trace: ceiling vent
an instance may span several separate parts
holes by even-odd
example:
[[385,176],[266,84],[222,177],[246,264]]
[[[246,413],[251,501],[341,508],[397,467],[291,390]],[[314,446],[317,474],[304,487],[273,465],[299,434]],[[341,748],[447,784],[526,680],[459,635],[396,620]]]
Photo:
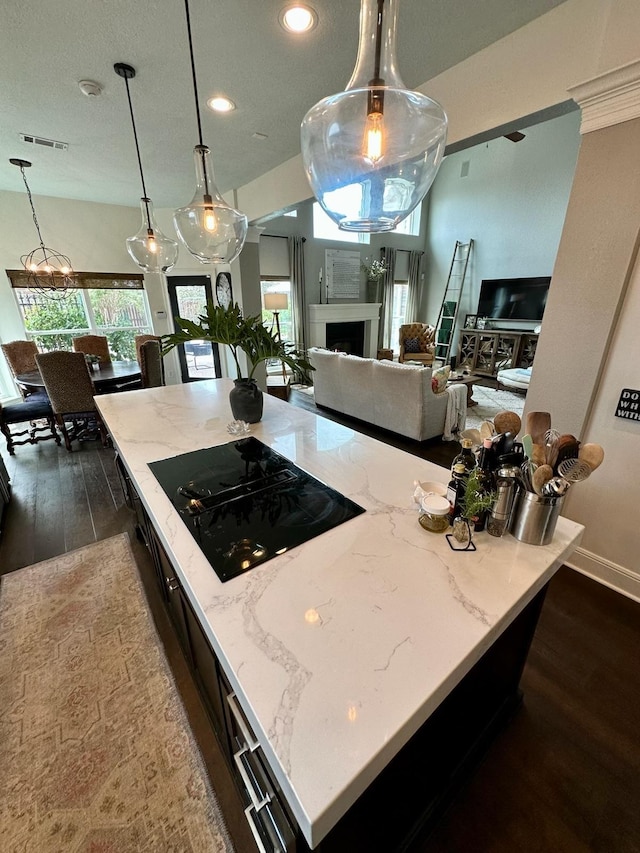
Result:
[[68,143],[59,141],[57,141],[31,135],[21,133],[20,138],[23,142],[64,151],[68,150]]

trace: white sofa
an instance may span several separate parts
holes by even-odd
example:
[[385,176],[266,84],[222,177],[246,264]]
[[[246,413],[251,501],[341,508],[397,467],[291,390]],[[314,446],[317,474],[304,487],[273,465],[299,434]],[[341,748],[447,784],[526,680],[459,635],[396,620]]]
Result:
[[435,394],[431,388],[432,368],[359,357],[312,347],[307,355],[315,370],[313,374],[315,403],[402,435],[421,441],[441,435],[444,429],[448,398],[447,392]]

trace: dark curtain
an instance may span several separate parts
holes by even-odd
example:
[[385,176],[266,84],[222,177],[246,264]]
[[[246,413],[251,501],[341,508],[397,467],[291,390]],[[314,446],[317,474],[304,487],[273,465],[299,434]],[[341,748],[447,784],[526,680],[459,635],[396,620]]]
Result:
[[294,337],[297,348],[306,351],[306,333],[305,328],[306,308],[305,285],[304,244],[304,238],[297,236],[289,236],[288,241],[291,288],[291,306]]
[[378,348],[389,348],[392,320],[396,257],[396,249],[384,248],[382,251],[382,258],[386,267],[386,272],[382,281],[382,288],[379,331],[378,336]]
[[422,261],[424,253],[420,251],[410,251],[409,256],[408,289],[405,316],[402,322],[407,323],[418,321],[420,302],[420,276],[422,265]]

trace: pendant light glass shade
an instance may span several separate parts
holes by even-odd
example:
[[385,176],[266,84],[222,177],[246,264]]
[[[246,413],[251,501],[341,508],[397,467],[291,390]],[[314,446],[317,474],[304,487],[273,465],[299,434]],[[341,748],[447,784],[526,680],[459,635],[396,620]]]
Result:
[[194,156],[196,176],[196,191],[190,204],[175,211],[173,219],[178,236],[191,254],[203,263],[230,263],[240,254],[246,238],[248,225],[247,217],[227,204],[221,196],[214,181],[210,149],[204,145],[197,145],[194,150]]
[[145,272],[156,273],[165,273],[172,269],[178,258],[178,243],[164,235],[155,223],[152,202],[149,198],[141,198],[141,204],[142,222],[141,227],[137,234],[126,239],[127,251],[135,263]]
[[421,93],[407,90],[397,71],[395,49],[397,14],[397,0],[361,0],[359,48],[354,72],[344,92],[325,98],[308,111],[301,124],[301,144],[304,167],[313,193],[327,214],[343,231],[378,232],[392,230],[420,203],[433,183],[443,156],[446,142],[447,117],[439,104]]
[[178,243],[164,235],[157,226],[154,219],[152,202],[147,194],[133,109],[129,88],[129,80],[135,78],[136,72],[132,66],[124,63],[115,63],[114,68],[115,73],[124,79],[130,113],[133,134],[143,194],[141,199],[142,225],[139,231],[133,236],[126,239],[127,250],[133,261],[145,272],[158,273],[165,273],[172,269],[178,258]]

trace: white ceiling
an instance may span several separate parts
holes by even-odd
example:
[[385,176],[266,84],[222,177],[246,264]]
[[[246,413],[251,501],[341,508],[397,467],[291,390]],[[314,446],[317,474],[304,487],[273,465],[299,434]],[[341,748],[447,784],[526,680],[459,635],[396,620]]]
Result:
[[[193,194],[192,149],[198,141],[183,0],[53,0],[3,0],[0,39],[0,189],[22,191],[24,187],[19,170],[7,161],[16,156],[34,163],[27,175],[33,194],[137,206],[141,191],[124,82],[112,69],[115,62],[131,63],[138,72],[130,86],[148,192],[157,207],[174,207],[187,203]],[[295,37],[282,31],[277,16],[288,0],[189,0],[205,143],[211,147],[218,185],[223,192],[242,185],[299,153],[299,123],[308,109],[324,96],[341,91],[352,73],[357,49],[359,0],[306,0],[318,11],[319,25],[308,35]],[[399,7],[398,66],[407,87],[415,87],[556,6],[564,0],[401,0]],[[238,105],[237,111],[220,117],[208,111],[205,99],[221,91]],[[67,151],[53,150],[21,142],[21,132],[69,143]],[[87,98],[78,88],[79,80],[96,80],[105,88],[99,98]],[[257,132],[268,136],[263,142],[251,136]]]

